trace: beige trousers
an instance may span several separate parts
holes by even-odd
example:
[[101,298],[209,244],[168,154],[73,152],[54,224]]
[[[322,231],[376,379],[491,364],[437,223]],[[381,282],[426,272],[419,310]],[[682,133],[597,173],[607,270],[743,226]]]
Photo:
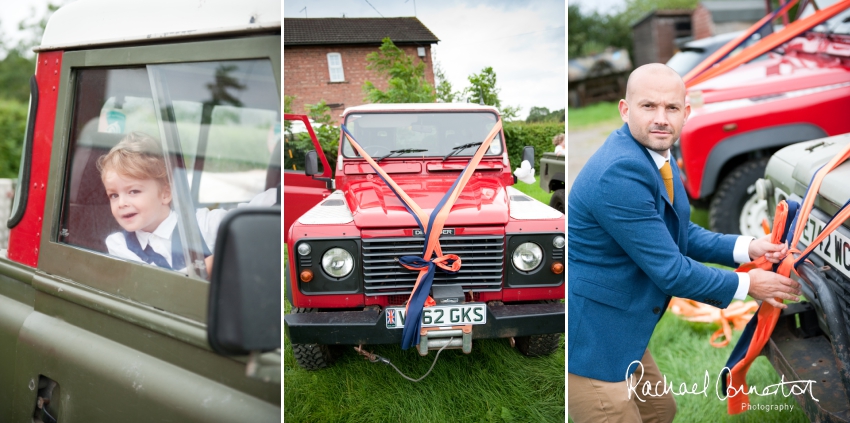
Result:
[[[622,422],[667,423],[672,422],[676,412],[676,403],[671,393],[657,397],[640,395],[645,402],[638,400],[633,392],[629,398],[628,381],[616,382],[607,382],[588,378],[568,373],[568,412],[574,423],[606,422],[615,423]],[[663,386],[663,377],[648,349],[641,360],[643,367],[643,376],[640,380],[640,387],[648,380],[654,387],[657,381],[662,381],[657,386]],[[641,394],[640,389],[635,390]]]

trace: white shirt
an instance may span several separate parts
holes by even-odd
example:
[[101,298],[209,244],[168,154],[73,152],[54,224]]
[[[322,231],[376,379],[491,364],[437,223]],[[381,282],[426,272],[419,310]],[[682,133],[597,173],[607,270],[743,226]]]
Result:
[[[172,265],[172,241],[171,237],[177,224],[177,214],[172,210],[164,221],[152,232],[148,232],[141,230],[136,231],[135,234],[143,250],[150,244],[151,248],[166,259],[169,265]],[[213,251],[219,226],[228,211],[222,209],[210,210],[206,208],[200,208],[195,211],[202,238],[211,252]],[[110,255],[143,263],[146,263],[127,247],[126,240],[122,232],[116,232],[106,237],[106,244]],[[258,195],[247,203],[241,203],[236,207],[251,206],[270,206],[275,204],[277,195],[276,188],[272,188]]]
[[560,153],[560,155],[565,155],[566,151],[565,147],[564,147],[560,145],[556,145],[555,148],[554,152],[557,154]]
[[[748,250],[750,244],[755,238],[748,236],[739,236],[737,239],[733,249],[733,260],[737,263],[746,263],[751,261]],[[748,274],[744,272],[735,272],[739,280],[739,285],[733,297],[734,299],[745,300],[749,290],[750,282],[750,278]],[[659,170],[669,159],[670,151],[665,152],[667,157],[657,152],[647,148],[647,149],[655,164]]]

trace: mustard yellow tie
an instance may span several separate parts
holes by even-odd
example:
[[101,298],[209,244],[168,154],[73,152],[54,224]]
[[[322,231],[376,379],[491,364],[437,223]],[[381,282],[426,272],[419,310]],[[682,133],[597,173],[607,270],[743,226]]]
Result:
[[671,167],[669,161],[665,161],[664,165],[660,168],[660,172],[671,203],[673,202],[674,198],[673,176]]

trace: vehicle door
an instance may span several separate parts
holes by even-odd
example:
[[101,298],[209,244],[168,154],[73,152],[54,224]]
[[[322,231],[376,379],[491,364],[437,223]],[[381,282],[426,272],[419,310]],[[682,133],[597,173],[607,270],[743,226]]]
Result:
[[[287,198],[283,229],[285,241],[288,241],[288,232],[293,222],[331,193],[329,187],[333,172],[329,165],[309,119],[304,115],[285,114],[285,128],[283,157],[284,189]],[[311,151],[317,152],[318,175],[307,175],[305,171],[305,162],[307,153]]]
[[[2,421],[28,421],[36,417],[46,421],[106,422],[197,421],[280,421],[280,378],[268,381],[245,377],[246,359],[217,356],[208,346],[206,328],[209,283],[204,259],[214,248],[216,223],[230,210],[243,204],[268,205],[278,200],[280,136],[280,33],[227,39],[71,51],[62,54],[57,103],[37,270],[29,276],[33,307],[20,328],[14,358],[12,416],[2,416]],[[107,246],[108,236],[129,240],[133,233],[124,234],[112,211],[97,165],[98,159],[133,132],[146,134],[160,142],[171,188],[174,230],[167,233],[175,243],[168,261],[175,269],[149,264]],[[263,362],[280,362],[280,350],[262,355]],[[0,290],[24,289],[9,286],[8,278],[0,278]]]

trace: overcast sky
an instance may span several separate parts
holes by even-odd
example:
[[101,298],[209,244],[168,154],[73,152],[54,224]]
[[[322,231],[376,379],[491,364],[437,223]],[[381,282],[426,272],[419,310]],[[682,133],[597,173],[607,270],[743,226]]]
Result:
[[434,48],[435,56],[456,91],[468,86],[467,76],[491,65],[497,76],[497,83],[503,105],[521,106],[520,117],[524,120],[531,106],[540,106],[555,110],[565,108],[566,75],[565,71],[566,7],[562,0],[503,0],[485,1],[463,0],[313,0],[285,0],[283,11],[284,17],[306,17],[314,18],[323,17],[389,17],[414,16],[414,1],[416,17],[441,40]]

